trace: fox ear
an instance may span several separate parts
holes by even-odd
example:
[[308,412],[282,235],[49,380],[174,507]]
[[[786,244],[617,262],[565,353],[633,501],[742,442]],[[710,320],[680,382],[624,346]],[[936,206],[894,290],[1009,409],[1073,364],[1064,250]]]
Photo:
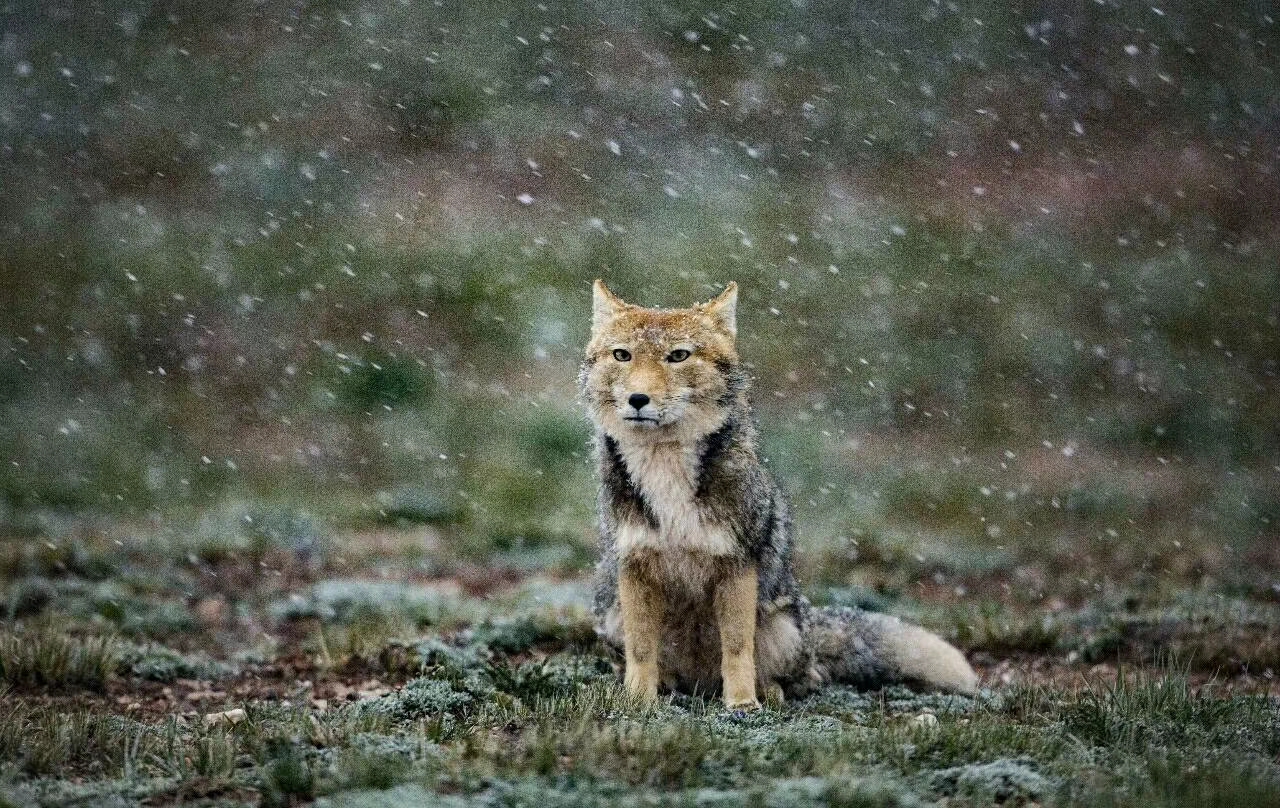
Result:
[[704,305],[704,311],[713,317],[716,322],[731,336],[736,338],[736,309],[738,297],[738,287],[736,283],[731,281],[727,285],[724,291],[717,297]]
[[596,279],[593,285],[593,297],[592,328],[593,332],[597,332],[605,328],[612,320],[626,306],[625,302],[612,293],[605,285],[602,280]]

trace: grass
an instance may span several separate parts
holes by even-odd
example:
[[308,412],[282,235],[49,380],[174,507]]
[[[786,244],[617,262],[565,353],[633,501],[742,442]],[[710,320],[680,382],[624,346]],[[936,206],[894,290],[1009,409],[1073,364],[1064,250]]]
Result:
[[1194,689],[1184,676],[1154,676],[1142,670],[1127,675],[1122,669],[1114,684],[1085,691],[1080,698],[1063,710],[1061,716],[1068,731],[1085,743],[1097,747],[1140,755],[1156,751],[1184,748],[1218,749],[1229,748],[1266,758],[1280,753],[1280,736],[1277,732],[1275,706],[1263,698],[1252,696],[1216,696],[1209,685]]
[[[974,699],[917,695],[899,688],[870,694],[834,689],[793,704],[745,716],[725,713],[716,703],[683,696],[649,705],[638,704],[596,663],[496,662],[479,653],[442,662],[388,695],[321,712],[305,706],[261,703],[236,724],[207,724],[196,716],[138,719],[9,699],[0,720],[0,767],[11,796],[72,775],[108,794],[149,786],[155,799],[198,793],[251,794],[259,805],[292,805],[318,798],[334,805],[382,804],[372,795],[452,795],[463,804],[521,804],[516,797],[545,804],[683,804],[712,798],[816,806],[961,804],[1227,805],[1234,798],[1265,806],[1280,796],[1274,763],[1280,706],[1263,696],[1235,696],[1191,683],[1183,670],[1137,671],[1075,690],[1040,686],[1009,689]],[[1201,770],[1226,796],[1219,799],[1192,776]]]
[[[151,528],[101,522],[42,553],[39,540],[8,541],[0,656],[6,689],[0,710],[0,798],[19,805],[85,801],[286,805],[384,805],[406,800],[454,805],[618,805],[1125,806],[1274,805],[1280,796],[1280,703],[1266,671],[1277,669],[1276,603],[1257,570],[1203,538],[1160,552],[1101,529],[1080,549],[1058,540],[1038,547],[1011,530],[1002,549],[985,548],[926,506],[939,492],[924,474],[899,485],[919,486],[922,511],[897,513],[871,496],[828,513],[859,524],[841,539],[801,532],[800,567],[823,575],[804,581],[816,600],[887,610],[923,623],[956,641],[985,672],[987,689],[976,698],[916,694],[898,687],[867,694],[838,688],[745,716],[724,713],[718,702],[684,695],[641,706],[620,690],[615,658],[595,642],[582,574],[547,555],[532,566],[478,566],[449,542],[452,531],[468,530],[480,553],[490,515],[451,524],[358,517],[342,523],[326,508],[237,503]],[[821,487],[874,485],[898,455],[886,454],[855,472],[839,471],[841,451],[808,446]],[[1064,515],[1046,502],[1055,529],[1094,528],[1129,508],[1130,488],[1112,480],[1113,495]],[[1000,517],[1036,515],[1035,493],[999,499]],[[522,437],[543,452],[568,451],[567,432]],[[1147,504],[1153,514],[1177,515],[1177,486]],[[800,523],[812,531],[817,507],[797,497]],[[978,487],[965,509],[991,501]],[[1130,563],[1141,552],[1164,567]]]
[[[28,775],[49,775],[74,769],[108,777],[122,775],[127,767],[136,761],[136,750],[131,754],[129,741],[120,721],[107,714],[87,712],[64,713],[45,708],[33,708],[16,701],[0,717],[0,759],[13,764]],[[147,730],[134,730],[141,734]]]
[[1247,764],[1234,764],[1230,761],[1213,761],[1207,764],[1194,759],[1160,757],[1130,773],[1120,782],[1095,785],[1094,790],[1077,795],[1078,803],[1103,808],[1182,808],[1189,805],[1198,808],[1233,808],[1237,806],[1256,806],[1260,808],[1275,808],[1280,805],[1280,784],[1274,772],[1263,766]]
[[40,688],[58,690],[82,688],[97,691],[104,690],[108,679],[116,670],[120,652],[113,637],[80,637],[67,635],[57,630],[52,623],[46,623],[37,628],[0,632],[0,681],[13,688]]
[[1165,657],[1174,656],[1189,668],[1206,673],[1231,674],[1280,670],[1280,612],[1274,604],[1243,599],[1181,593],[1170,596],[1129,596],[1122,603],[1107,604],[1096,602],[1077,609],[1063,608],[1046,614],[1037,604],[981,599],[948,608],[940,619],[953,623],[955,639],[968,649],[994,656],[1061,654],[1090,663],[1119,662],[1157,664]]

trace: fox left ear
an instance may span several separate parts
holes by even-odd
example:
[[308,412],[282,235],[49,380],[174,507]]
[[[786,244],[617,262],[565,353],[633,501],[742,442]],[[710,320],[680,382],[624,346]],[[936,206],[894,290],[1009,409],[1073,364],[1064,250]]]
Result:
[[627,304],[611,292],[605,285],[602,280],[596,279],[593,286],[592,332],[602,331],[616,315],[620,313]]
[[705,312],[713,317],[717,323],[731,336],[736,338],[736,309],[738,297],[738,287],[736,283],[731,281],[727,285],[724,291],[717,297],[704,305]]

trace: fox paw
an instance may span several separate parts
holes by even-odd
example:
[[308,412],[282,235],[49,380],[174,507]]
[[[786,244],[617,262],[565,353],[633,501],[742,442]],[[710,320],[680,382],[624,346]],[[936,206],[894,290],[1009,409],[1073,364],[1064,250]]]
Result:
[[755,697],[748,700],[727,701],[725,705],[726,709],[736,714],[740,713],[744,715],[749,712],[754,712],[761,709],[761,704]]

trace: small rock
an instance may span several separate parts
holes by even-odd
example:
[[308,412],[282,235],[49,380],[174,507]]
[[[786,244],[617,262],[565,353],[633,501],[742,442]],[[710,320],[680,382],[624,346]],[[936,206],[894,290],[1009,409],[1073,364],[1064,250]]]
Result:
[[235,725],[246,719],[246,711],[240,707],[222,712],[205,714],[203,717],[203,724],[207,727],[223,724]]
[[220,625],[224,620],[228,606],[227,600],[221,596],[205,597],[198,601],[194,610],[199,621],[204,625],[208,627]]
[[912,724],[921,728],[935,728],[938,724],[938,719],[936,715],[932,713],[925,712],[915,716],[912,719]]

